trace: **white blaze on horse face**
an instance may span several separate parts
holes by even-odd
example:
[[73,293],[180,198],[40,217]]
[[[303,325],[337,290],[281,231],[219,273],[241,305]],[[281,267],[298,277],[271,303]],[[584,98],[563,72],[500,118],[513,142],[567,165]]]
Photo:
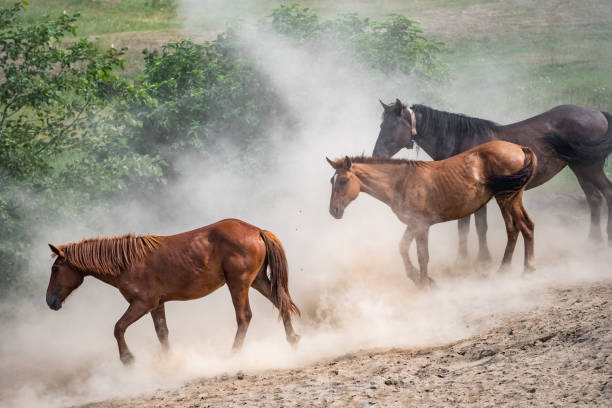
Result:
[[337,172],[336,175],[335,173],[333,177],[332,181],[333,180],[332,184],[334,187],[337,180],[338,176]]

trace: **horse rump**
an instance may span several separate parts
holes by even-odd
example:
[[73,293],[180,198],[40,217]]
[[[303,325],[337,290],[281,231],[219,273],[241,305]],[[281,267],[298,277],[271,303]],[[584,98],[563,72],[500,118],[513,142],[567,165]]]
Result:
[[487,187],[492,194],[497,197],[502,197],[509,196],[518,192],[525,187],[532,177],[534,173],[536,164],[535,155],[531,149],[527,147],[521,147],[525,155],[525,160],[523,168],[513,174],[507,175],[493,175],[488,178],[487,183]]
[[544,138],[552,147],[558,156],[569,164],[576,165],[587,164],[600,161],[607,158],[612,152],[612,115],[606,112],[602,112],[609,124],[607,132],[603,138],[594,141],[590,140],[585,140],[577,138],[566,138],[555,132],[547,133]]

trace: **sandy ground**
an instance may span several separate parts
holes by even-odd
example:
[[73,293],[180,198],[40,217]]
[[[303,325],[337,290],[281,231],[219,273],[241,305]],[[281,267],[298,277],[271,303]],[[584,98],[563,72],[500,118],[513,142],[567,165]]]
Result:
[[506,323],[474,337],[450,344],[424,349],[399,349],[363,351],[298,369],[224,375],[196,380],[174,390],[161,390],[151,395],[93,403],[83,406],[88,408],[119,407],[363,407],[371,406],[394,407],[433,406],[566,406],[572,404],[587,406],[612,406],[612,283],[551,289],[555,299],[551,306],[542,307],[504,319]]

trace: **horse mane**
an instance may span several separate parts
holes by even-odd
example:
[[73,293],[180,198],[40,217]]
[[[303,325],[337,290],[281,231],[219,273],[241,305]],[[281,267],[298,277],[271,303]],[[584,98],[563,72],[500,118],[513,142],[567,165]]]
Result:
[[415,167],[425,165],[428,163],[426,161],[412,160],[400,158],[395,158],[375,157],[369,156],[362,155],[350,157],[350,160],[355,163],[372,164],[405,164]]
[[476,134],[485,134],[492,131],[496,131],[500,125],[494,122],[487,120],[468,116],[460,114],[437,110],[424,105],[417,104],[410,107],[416,112],[420,113],[421,117],[419,123],[417,123],[418,131],[420,133],[430,134],[443,136],[453,132],[459,138]]
[[88,271],[103,275],[117,276],[124,269],[130,266],[133,262],[141,260],[160,245],[160,236],[156,235],[145,235],[137,236],[133,234],[127,234],[122,236],[95,238],[85,239],[79,242],[75,242],[61,245],[58,248],[63,252],[65,260],[72,266],[82,271]]

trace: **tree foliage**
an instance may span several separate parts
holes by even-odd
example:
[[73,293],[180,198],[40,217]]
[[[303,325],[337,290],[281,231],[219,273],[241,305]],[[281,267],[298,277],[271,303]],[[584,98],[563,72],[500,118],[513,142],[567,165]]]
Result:
[[331,42],[335,44],[337,52],[350,52],[371,70],[384,75],[414,74],[422,79],[431,80],[439,80],[445,76],[445,66],[437,59],[443,43],[425,37],[422,30],[417,22],[399,14],[390,14],[385,21],[373,21],[368,18],[362,18],[353,13],[342,15],[334,20],[320,22],[317,15],[311,10],[294,5],[283,5],[274,10],[264,23],[277,33],[299,44],[310,44],[314,49]]
[[1,278],[13,281],[15,271],[26,262],[31,228],[47,216],[64,214],[108,197],[109,193],[125,189],[130,182],[156,181],[162,176],[156,157],[140,155],[123,142],[119,129],[108,125],[105,121],[116,101],[131,102],[148,97],[115,73],[122,69],[121,51],[113,48],[103,49],[87,39],[78,39],[63,43],[66,36],[75,34],[75,25],[78,15],[63,14],[36,24],[24,24],[19,17],[27,2],[0,9],[0,141],[0,264]]

